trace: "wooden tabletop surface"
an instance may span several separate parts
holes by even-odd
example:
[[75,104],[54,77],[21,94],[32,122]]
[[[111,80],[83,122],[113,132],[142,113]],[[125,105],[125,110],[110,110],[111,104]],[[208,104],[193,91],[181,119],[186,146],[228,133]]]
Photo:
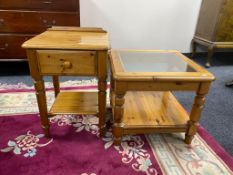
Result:
[[64,49],[73,50],[77,49],[88,50],[105,50],[109,49],[109,46],[108,33],[104,31],[103,32],[97,31],[99,30],[93,31],[89,30],[85,31],[75,30],[64,30],[61,28],[55,28],[51,30],[48,30],[30,39],[24,43],[23,43],[22,47],[24,48],[31,49],[61,49],[66,50]]

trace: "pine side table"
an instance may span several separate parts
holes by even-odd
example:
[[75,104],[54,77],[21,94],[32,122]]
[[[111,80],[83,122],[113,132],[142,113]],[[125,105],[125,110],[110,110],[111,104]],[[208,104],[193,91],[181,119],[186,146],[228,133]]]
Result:
[[[111,102],[113,114],[113,130],[114,144],[119,146],[123,135],[131,134],[154,133],[162,133],[185,132],[185,143],[190,144],[196,132],[198,123],[205,100],[205,96],[207,95],[211,83],[215,78],[212,74],[200,66],[177,51],[156,51],[122,50],[111,50],[110,58],[111,66]],[[196,92],[196,94],[190,116],[185,110],[172,93],[172,91],[192,91]]]
[[[35,90],[40,114],[42,127],[46,136],[49,137],[49,117],[59,114],[91,114],[99,116],[99,125],[100,135],[103,136],[105,129],[106,98],[106,91],[107,83],[106,85],[107,73],[107,61],[109,45],[108,34],[100,28],[88,28],[66,27],[52,27],[52,28],[37,36],[25,42],[22,47],[26,49],[31,75],[34,81]],[[98,78],[98,92],[60,92],[59,81],[59,76],[94,76]],[[55,101],[49,111],[47,110],[46,95],[43,78],[44,75],[53,77],[53,81],[55,92]]]

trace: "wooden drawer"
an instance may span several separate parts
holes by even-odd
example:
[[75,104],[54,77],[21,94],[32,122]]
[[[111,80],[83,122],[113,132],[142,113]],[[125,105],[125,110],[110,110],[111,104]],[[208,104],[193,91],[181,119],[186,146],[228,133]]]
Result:
[[47,50],[38,50],[37,53],[38,61],[41,74],[46,75],[58,75],[56,74],[63,75],[96,75],[97,73],[97,67],[96,62],[97,64],[96,56],[96,52],[94,51],[67,51]]
[[26,53],[25,49],[21,48],[22,43],[29,39],[30,38],[34,36],[35,35],[20,35],[0,34],[0,59],[17,59],[21,58],[26,59]]
[[20,9],[39,10],[58,10],[75,11],[79,11],[79,0],[0,0],[0,9]]
[[0,32],[7,32],[28,33],[39,33],[44,31],[49,27],[58,25],[59,26],[79,26],[79,16],[78,12],[50,12],[28,11],[16,11],[0,10]]

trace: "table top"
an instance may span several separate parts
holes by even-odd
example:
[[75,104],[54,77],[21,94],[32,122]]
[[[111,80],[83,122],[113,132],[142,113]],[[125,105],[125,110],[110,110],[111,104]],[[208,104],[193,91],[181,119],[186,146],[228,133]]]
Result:
[[214,80],[214,76],[208,71],[177,51],[173,50],[111,50],[111,55],[110,57],[113,75],[115,79],[124,80],[140,80],[138,79],[147,80],[153,80],[157,79],[164,80],[181,80],[206,81],[210,81]]
[[31,49],[51,49],[74,50],[78,49],[87,50],[107,50],[109,49],[109,45],[108,34],[107,32],[99,28],[87,28],[67,27],[54,27],[30,39],[24,43],[23,43],[22,47],[24,48]]

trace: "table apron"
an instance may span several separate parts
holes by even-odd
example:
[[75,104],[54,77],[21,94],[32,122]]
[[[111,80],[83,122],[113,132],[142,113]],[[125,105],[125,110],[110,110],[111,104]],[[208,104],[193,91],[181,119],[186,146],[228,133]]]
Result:
[[[144,81],[146,82],[125,82],[122,84],[126,86],[125,89],[127,91],[170,91],[175,90],[180,91],[178,90],[192,91],[196,91],[199,89],[201,82],[148,82]],[[116,81],[116,85],[115,87],[119,86],[119,85]]]

